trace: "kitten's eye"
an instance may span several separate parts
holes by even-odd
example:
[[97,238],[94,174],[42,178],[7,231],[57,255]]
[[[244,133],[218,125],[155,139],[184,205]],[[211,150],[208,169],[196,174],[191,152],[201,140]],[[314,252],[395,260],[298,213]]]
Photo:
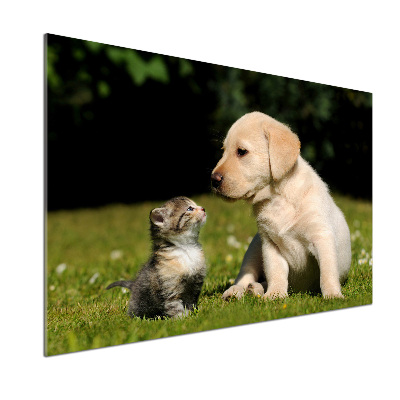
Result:
[[242,148],[238,148],[237,151],[238,156],[242,157],[243,156],[247,154],[248,152],[247,150]]
[[195,209],[193,207],[189,206],[187,209],[187,211],[192,211]]

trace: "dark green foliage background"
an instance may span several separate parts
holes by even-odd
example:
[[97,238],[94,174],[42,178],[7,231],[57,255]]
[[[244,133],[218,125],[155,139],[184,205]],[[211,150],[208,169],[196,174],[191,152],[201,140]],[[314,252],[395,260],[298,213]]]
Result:
[[47,106],[48,138],[47,142],[48,208],[52,209],[94,206],[116,202],[129,203],[144,200],[163,200],[178,194],[193,195],[209,191],[209,176],[220,155],[221,142],[231,124],[244,113],[256,110],[264,112],[289,125],[299,136],[302,143],[302,154],[334,190],[357,197],[372,199],[372,95],[367,93],[173,57],[47,34]]

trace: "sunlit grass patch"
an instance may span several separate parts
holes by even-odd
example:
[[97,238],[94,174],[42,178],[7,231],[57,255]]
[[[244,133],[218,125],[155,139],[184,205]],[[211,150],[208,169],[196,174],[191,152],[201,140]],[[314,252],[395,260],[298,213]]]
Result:
[[242,299],[225,302],[221,298],[222,293],[233,283],[248,245],[257,230],[250,206],[243,202],[227,203],[211,195],[201,195],[193,199],[207,209],[208,219],[200,235],[208,265],[208,273],[201,293],[197,310],[183,320],[129,318],[126,314],[129,292],[121,290],[105,291],[105,287],[111,282],[122,279],[131,279],[149,256],[150,248],[148,217],[150,210],[160,204],[148,202],[132,205],[113,205],[96,209],[51,212],[48,216],[47,293],[47,354],[52,355],[195,332],[312,313],[372,303],[372,203],[335,195],[336,202],[343,211],[350,227],[352,243],[352,267],[349,278],[342,291],[346,299],[325,300],[320,294],[310,293],[291,294],[288,298],[271,301],[266,301],[246,294]]

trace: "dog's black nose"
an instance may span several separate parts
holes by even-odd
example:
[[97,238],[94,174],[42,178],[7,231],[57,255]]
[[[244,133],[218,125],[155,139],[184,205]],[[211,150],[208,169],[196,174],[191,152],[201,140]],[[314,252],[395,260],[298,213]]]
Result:
[[213,173],[211,176],[211,180],[213,188],[217,189],[221,184],[223,179],[223,176],[221,174],[217,173]]

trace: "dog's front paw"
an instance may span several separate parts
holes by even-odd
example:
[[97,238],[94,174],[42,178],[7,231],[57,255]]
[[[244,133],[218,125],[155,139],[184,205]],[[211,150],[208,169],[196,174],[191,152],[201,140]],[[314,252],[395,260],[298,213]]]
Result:
[[264,300],[273,300],[281,298],[285,298],[289,296],[288,295],[287,291],[279,290],[267,290],[263,297]]
[[223,293],[222,297],[224,300],[228,300],[232,298],[233,297],[237,297],[235,298],[240,299],[243,295],[245,291],[245,289],[243,286],[237,285],[233,285]]
[[330,292],[328,291],[323,293],[323,298],[326,299],[333,299],[337,298],[344,299],[344,297],[340,290],[339,292],[335,291]]
[[259,283],[257,282],[253,282],[255,283],[250,283],[246,289],[246,292],[254,296],[259,297],[263,296],[264,294],[264,290],[263,286]]
[[341,289],[340,284],[322,284],[325,282],[321,282],[321,290],[323,298],[328,299],[341,298],[343,299],[344,297],[341,292]]

